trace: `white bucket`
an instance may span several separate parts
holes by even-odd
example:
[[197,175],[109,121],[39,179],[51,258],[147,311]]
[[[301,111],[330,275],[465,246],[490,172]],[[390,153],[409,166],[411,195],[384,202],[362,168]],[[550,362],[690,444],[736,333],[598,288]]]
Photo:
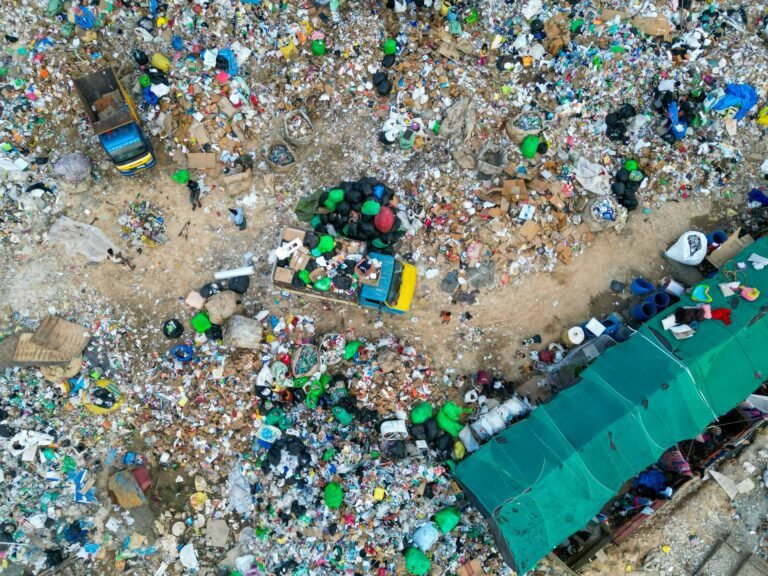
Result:
[[666,292],[679,298],[684,294],[685,290],[685,286],[680,283],[669,277],[662,278],[662,286]]
[[567,346],[576,346],[584,342],[585,336],[584,330],[580,326],[575,326],[566,330],[561,334],[561,338]]

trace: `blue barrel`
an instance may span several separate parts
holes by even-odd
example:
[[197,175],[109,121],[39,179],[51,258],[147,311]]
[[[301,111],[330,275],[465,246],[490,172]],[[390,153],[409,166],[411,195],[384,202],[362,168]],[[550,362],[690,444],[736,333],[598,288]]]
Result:
[[657,312],[656,306],[651,299],[647,299],[635,306],[632,310],[632,318],[639,322],[643,322],[654,316]]
[[718,244],[719,245],[724,243],[728,239],[728,235],[722,230],[718,230],[706,235],[708,245]]
[[663,290],[658,290],[653,294],[652,298],[653,302],[659,312],[669,306],[671,301],[669,294]]
[[632,293],[638,296],[644,296],[654,292],[655,286],[642,278],[637,278],[632,281],[630,288]]
[[170,354],[174,359],[179,361],[184,364],[188,363],[193,359],[194,355],[194,351],[192,347],[187,345],[175,345],[170,350]]

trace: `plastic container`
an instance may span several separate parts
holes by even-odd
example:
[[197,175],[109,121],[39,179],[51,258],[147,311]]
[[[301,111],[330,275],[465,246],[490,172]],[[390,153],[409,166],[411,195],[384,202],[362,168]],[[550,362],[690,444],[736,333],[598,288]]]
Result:
[[570,328],[563,331],[561,335],[561,340],[568,346],[576,346],[582,343],[585,338],[585,334],[583,329],[579,326],[575,326]]
[[669,306],[671,301],[670,296],[666,291],[662,290],[658,290],[653,294],[652,298],[653,302],[657,309],[658,312],[664,309]]
[[680,298],[684,294],[685,290],[685,286],[682,284],[669,277],[666,277],[662,279],[661,285],[664,290],[671,295]]
[[638,296],[644,296],[650,294],[655,290],[655,286],[642,278],[635,278],[630,285],[630,289],[632,293]]
[[720,230],[716,230],[716,231],[706,235],[707,239],[708,246],[715,244],[720,245],[728,240],[728,235],[724,231]]
[[158,69],[166,74],[169,72],[171,64],[170,60],[162,54],[156,52],[152,56],[150,60],[151,66]]
[[639,322],[643,322],[654,316],[658,312],[655,304],[652,300],[648,299],[636,305],[632,310],[632,318]]

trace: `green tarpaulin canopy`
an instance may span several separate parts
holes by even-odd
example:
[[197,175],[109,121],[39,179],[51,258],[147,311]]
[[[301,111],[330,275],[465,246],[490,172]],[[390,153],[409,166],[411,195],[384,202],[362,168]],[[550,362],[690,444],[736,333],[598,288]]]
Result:
[[[695,437],[713,420],[734,408],[768,378],[768,268],[757,272],[750,263],[740,278],[743,285],[758,288],[762,294],[755,302],[723,297],[717,284],[727,281],[721,274],[709,281],[712,308],[732,307],[730,327],[717,320],[703,320],[692,339],[677,340],[661,327],[661,320],[679,306],[696,306],[687,296],[646,323],[627,341],[606,351],[583,372],[575,385],[559,393],[554,400],[534,410],[528,418],[506,429],[458,465],[455,477],[486,517],[506,562],[521,574],[529,570],[560,543],[584,527],[617,492],[625,482],[659,459],[663,452],[679,441]],[[735,260],[746,261],[753,252],[768,257],[768,238],[746,247]]]

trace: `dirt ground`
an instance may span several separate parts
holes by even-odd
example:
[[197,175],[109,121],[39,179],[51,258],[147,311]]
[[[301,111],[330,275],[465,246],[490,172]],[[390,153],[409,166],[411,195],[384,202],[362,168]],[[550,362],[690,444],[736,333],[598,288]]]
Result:
[[[131,200],[146,200],[163,210],[169,242],[139,252],[126,246],[124,252],[136,265],[134,272],[114,263],[88,264],[81,257],[44,242],[43,222],[31,226],[41,240],[2,251],[0,266],[5,280],[0,286],[0,297],[6,314],[37,315],[40,301],[52,305],[67,298],[67,290],[95,289],[120,305],[125,305],[159,328],[164,320],[182,312],[180,301],[188,292],[212,280],[214,271],[246,265],[246,255],[254,255],[257,269],[246,299],[252,308],[315,315],[319,328],[341,328],[339,320],[361,334],[392,333],[405,335],[432,357],[438,367],[459,375],[484,367],[514,378],[519,376],[515,354],[523,339],[539,333],[545,341],[558,338],[563,329],[589,318],[627,307],[628,292],[619,296],[608,289],[612,279],[628,283],[638,274],[655,281],[670,273],[669,263],[662,258],[662,251],[695,221],[702,228],[720,216],[724,207],[704,198],[667,203],[647,214],[634,212],[622,233],[611,231],[601,234],[567,265],[559,264],[554,272],[515,277],[507,286],[481,292],[475,305],[451,304],[451,297],[439,289],[440,276],[431,280],[424,277],[425,262],[417,262],[421,275],[413,308],[404,319],[350,307],[331,308],[318,302],[280,293],[272,288],[267,258],[282,225],[297,224],[292,210],[296,200],[304,194],[347,178],[371,175],[396,183],[405,181],[399,176],[380,169],[388,160],[367,152],[366,140],[352,137],[361,130],[373,130],[369,117],[351,119],[343,112],[326,118],[326,126],[343,135],[344,150],[326,138],[302,154],[297,172],[285,175],[254,172],[251,192],[235,197],[218,188],[203,198],[203,210],[191,211],[186,188],[170,180],[176,166],[168,161],[134,178],[123,178],[110,169],[106,177],[81,193],[64,192],[61,197],[63,215],[98,226],[114,241],[119,241],[119,217]],[[228,209],[239,201],[247,214],[247,230],[239,232],[228,219]],[[450,324],[440,322],[440,310],[452,311]],[[460,322],[461,312],[470,312],[471,320]],[[188,221],[188,236],[179,236]],[[363,158],[363,165],[349,161]]]

